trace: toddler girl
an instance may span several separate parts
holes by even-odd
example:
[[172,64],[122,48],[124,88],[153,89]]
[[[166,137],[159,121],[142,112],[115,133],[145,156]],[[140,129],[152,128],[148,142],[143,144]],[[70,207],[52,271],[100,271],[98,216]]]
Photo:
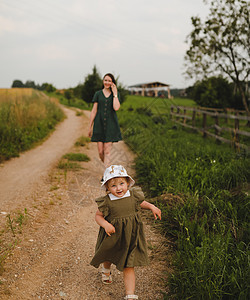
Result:
[[144,196],[142,190],[138,187],[131,188],[135,182],[127,173],[124,167],[120,165],[112,165],[106,169],[104,173],[102,186],[106,188],[108,195],[95,199],[98,206],[95,218],[100,227],[96,245],[95,254],[90,264],[97,268],[102,262],[102,282],[105,284],[111,284],[112,280],[110,268],[112,263],[115,264],[117,269],[123,272],[124,282],[126,293],[125,299],[139,299],[135,292],[135,277],[134,266],[144,266],[148,264],[147,247],[141,217],[139,212],[140,208],[151,210],[155,219],[161,219],[161,210],[152,204],[144,200]]

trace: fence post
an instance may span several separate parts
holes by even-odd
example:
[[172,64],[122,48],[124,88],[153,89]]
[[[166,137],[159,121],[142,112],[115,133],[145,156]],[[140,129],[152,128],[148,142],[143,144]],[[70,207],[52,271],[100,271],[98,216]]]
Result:
[[174,108],[172,105],[171,108],[170,119],[174,118],[173,117],[173,114]]
[[[178,105],[177,110],[177,114],[181,113],[180,112],[180,109]],[[179,116],[177,116],[176,119],[179,120]]]
[[184,113],[183,124],[186,124],[186,108],[184,108]]
[[238,116],[238,112],[236,112],[235,125],[235,134],[234,141],[235,147],[237,147],[237,143],[239,143],[239,136],[238,132],[239,128],[239,119],[237,118]]
[[194,107],[192,117],[192,126],[195,127],[195,120],[196,114],[196,110]]
[[226,114],[225,119],[225,123],[227,124],[228,123],[228,119],[227,115],[228,113],[228,109],[226,107],[225,112],[225,116]]
[[206,137],[207,136],[206,131],[206,120],[207,114],[205,113],[203,113],[203,137]]
[[219,142],[219,139],[217,139],[217,135],[218,137],[220,133],[218,128],[219,126],[219,119],[218,114],[216,111],[215,118],[215,126],[216,124],[215,130],[216,138],[216,142]]

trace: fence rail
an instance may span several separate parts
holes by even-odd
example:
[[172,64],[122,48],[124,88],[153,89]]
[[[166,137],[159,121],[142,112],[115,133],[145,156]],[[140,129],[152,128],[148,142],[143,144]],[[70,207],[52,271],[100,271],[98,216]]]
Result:
[[[235,147],[250,150],[250,146],[240,143],[240,136],[250,137],[250,131],[240,130],[240,121],[245,121],[248,125],[250,122],[250,117],[242,114],[245,112],[241,111],[229,111],[235,114],[228,114],[227,112],[220,110],[215,111],[211,109],[197,108],[180,106],[176,106],[172,105],[171,107],[170,116],[173,121],[185,127],[198,131],[202,133],[204,137],[210,136],[214,138],[218,141],[234,145]],[[227,125],[230,120],[234,120],[234,127],[223,127],[219,125],[221,119]],[[231,140],[221,136],[221,132],[226,132],[231,134]],[[202,121],[202,127],[197,127],[196,125],[198,121]],[[209,120],[213,120],[211,125],[208,126],[208,116]],[[211,130],[215,130],[214,134]]]

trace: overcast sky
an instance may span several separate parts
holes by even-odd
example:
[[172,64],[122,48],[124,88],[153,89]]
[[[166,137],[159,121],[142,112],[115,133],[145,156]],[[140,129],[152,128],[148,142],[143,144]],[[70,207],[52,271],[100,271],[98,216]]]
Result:
[[23,81],[32,80],[37,84],[48,82],[59,88],[66,88],[73,87],[83,82],[85,77],[91,72],[95,64],[101,76],[109,72],[119,77],[119,81],[126,86],[145,82],[158,81],[169,84],[173,88],[182,88],[194,83],[190,81],[186,81],[183,72],[184,56],[188,46],[185,42],[186,36],[192,31],[191,16],[200,15],[203,19],[208,13],[208,7],[200,0],[86,0],[0,0],[0,88],[10,88],[13,80],[18,79]]

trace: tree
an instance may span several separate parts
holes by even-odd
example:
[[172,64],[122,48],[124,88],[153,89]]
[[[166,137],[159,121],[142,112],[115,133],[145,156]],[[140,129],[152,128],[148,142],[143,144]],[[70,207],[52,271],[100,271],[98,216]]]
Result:
[[37,87],[34,81],[28,80],[27,80],[24,86],[27,88],[31,88],[36,89]]
[[205,3],[210,2],[210,12],[204,24],[199,17],[191,17],[193,30],[187,38],[187,42],[189,42],[190,46],[186,53],[185,58],[187,71],[187,75],[192,78],[197,75],[198,78],[205,78],[209,75],[216,75],[220,74],[226,76],[232,80],[236,88],[240,92],[244,108],[249,116],[249,109],[247,101],[248,90],[247,85],[250,72],[250,61],[249,57],[250,53],[250,34],[249,3],[243,0],[204,0]]
[[40,88],[40,89],[45,91],[48,92],[52,92],[56,91],[56,89],[52,84],[48,83],[43,83]]
[[81,89],[81,97],[85,102],[90,103],[91,103],[95,92],[98,90],[100,90],[102,87],[102,79],[99,74],[97,70],[96,66],[94,66],[92,72],[92,74],[87,75]]
[[228,81],[221,77],[212,77],[199,82],[198,80],[194,86],[192,93],[194,101],[200,106],[218,108],[223,108],[230,107],[232,106],[233,98],[232,88]]
[[20,80],[14,80],[11,87],[14,88],[23,88],[24,86],[23,82]]

